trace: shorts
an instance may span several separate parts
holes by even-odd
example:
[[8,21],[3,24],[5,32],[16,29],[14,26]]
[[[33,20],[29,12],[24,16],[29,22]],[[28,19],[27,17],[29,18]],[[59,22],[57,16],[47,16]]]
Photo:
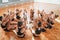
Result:
[[17,32],[18,37],[22,38],[26,35],[23,33],[19,33]]
[[6,27],[6,29],[4,29],[4,31],[9,32],[10,30],[9,31]]
[[43,28],[41,28],[41,31],[43,32],[47,31]]
[[1,24],[2,29],[3,28],[6,28],[6,24],[5,26]]
[[52,27],[52,26],[48,24],[45,28],[47,28],[51,29]]
[[41,32],[41,30],[38,30],[38,27],[35,32],[36,34],[40,34]]

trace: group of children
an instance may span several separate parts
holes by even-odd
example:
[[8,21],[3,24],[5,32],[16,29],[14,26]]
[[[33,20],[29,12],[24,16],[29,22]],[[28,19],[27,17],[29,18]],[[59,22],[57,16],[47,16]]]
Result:
[[13,30],[16,30],[17,36],[22,38],[25,37],[26,34],[25,33],[26,30],[29,29],[33,35],[34,36],[36,37],[40,35],[41,32],[45,32],[47,28],[50,29],[53,27],[55,19],[59,16],[53,13],[55,12],[51,11],[51,12],[47,14],[44,10],[40,11],[40,10],[35,11],[34,9],[27,10],[25,9],[22,10],[16,9],[15,12],[11,11],[6,12],[9,14],[4,13],[3,16],[0,16],[1,26],[3,30],[9,32]]

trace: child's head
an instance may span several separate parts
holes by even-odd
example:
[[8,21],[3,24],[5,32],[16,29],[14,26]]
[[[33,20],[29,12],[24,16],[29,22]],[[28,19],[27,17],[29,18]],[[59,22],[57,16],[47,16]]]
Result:
[[41,22],[38,22],[38,27],[42,26],[41,25]]
[[55,15],[55,18],[59,17],[59,15]]
[[18,22],[18,27],[21,27],[23,24],[23,22],[21,21]]

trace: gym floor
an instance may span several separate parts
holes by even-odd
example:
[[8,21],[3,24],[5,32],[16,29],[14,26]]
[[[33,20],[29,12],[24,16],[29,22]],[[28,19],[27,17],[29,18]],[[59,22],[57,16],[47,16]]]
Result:
[[[54,27],[51,29],[45,29],[48,31],[41,33],[39,37],[35,37],[32,35],[30,30],[26,30],[26,34],[29,34],[24,36],[26,37],[23,38],[20,38],[16,36],[16,35],[13,31],[9,32],[2,31],[4,30],[0,27],[0,40],[60,40],[60,23],[59,22],[55,22]],[[21,5],[23,6],[20,5],[7,7],[1,8],[0,9],[1,13],[0,11],[1,15],[0,13],[1,16],[3,12],[7,11],[9,9],[14,10],[14,8],[27,8],[28,10],[29,6],[34,6],[32,5],[35,3],[27,3],[25,4],[23,5],[25,6]],[[32,8],[33,8],[34,7],[32,7]]]

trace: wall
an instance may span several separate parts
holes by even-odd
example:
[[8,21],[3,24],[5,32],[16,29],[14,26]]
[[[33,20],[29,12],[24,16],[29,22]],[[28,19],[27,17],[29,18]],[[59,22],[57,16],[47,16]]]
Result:
[[9,6],[10,5],[17,4],[29,2],[34,2],[34,0],[8,0],[8,2],[2,3],[2,0],[0,0],[0,7],[3,7],[7,5]]
[[40,2],[49,3],[56,4],[60,4],[60,0],[34,0],[34,2]]

